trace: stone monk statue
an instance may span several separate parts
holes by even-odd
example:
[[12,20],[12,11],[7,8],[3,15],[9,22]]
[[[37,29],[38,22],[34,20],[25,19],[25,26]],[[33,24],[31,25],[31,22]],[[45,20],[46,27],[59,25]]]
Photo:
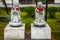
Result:
[[34,22],[34,25],[37,26],[45,26],[46,22],[45,24],[44,17],[45,19],[44,15],[45,17],[45,12],[43,11],[45,11],[43,7],[43,3],[42,2],[38,2],[37,7],[35,10],[35,18],[36,18]]
[[10,26],[15,26],[13,27],[17,26],[15,27],[20,26],[22,25],[22,22],[20,16],[20,11],[19,4],[19,0],[13,0],[13,3],[11,11],[11,21],[9,22]]

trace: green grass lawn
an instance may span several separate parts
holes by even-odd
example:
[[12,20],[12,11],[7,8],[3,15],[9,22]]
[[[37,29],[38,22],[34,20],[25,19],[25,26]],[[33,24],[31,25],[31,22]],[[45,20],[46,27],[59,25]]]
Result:
[[56,19],[49,19],[49,17],[47,21],[50,26],[52,30],[52,40],[60,40],[60,22],[57,22],[57,20],[60,20],[60,12],[56,12]]
[[[56,19],[52,19],[50,18],[46,19],[49,20],[47,22],[50,26],[52,30],[52,40],[60,40],[59,36],[60,38],[60,22],[57,22],[57,20],[60,20],[60,12],[56,12]],[[26,28],[29,29],[30,27],[30,22],[31,24],[34,20],[34,18],[28,17],[27,18],[28,14],[25,12],[21,12],[21,16],[23,23],[24,23],[26,24]],[[8,23],[9,22],[0,22],[0,40],[3,40],[4,33],[4,29]],[[0,10],[0,16],[6,16],[6,12],[2,10]],[[10,12],[9,11],[9,13],[10,13]]]
[[52,28],[52,32],[60,32],[60,22],[57,22],[57,20],[60,20],[60,12],[56,12],[56,19],[49,19],[48,17],[48,23],[51,27]]

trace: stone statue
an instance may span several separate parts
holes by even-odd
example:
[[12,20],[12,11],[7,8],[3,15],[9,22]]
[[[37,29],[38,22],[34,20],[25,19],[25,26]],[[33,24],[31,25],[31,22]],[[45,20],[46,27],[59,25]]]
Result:
[[21,18],[20,17],[20,13],[19,15],[20,11],[19,4],[19,0],[13,0],[13,5],[11,6],[13,6],[11,10],[11,21],[9,22],[10,26],[21,26],[22,24]]
[[35,18],[36,18],[34,22],[34,25],[37,26],[45,26],[46,22],[45,23],[44,18],[45,12],[44,11],[46,10],[44,10],[42,2],[38,2],[37,7],[35,10]]

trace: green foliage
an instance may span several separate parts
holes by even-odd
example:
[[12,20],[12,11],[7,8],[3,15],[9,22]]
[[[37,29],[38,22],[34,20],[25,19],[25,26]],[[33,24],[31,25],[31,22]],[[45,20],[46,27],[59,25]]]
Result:
[[[56,22],[57,19],[48,19],[48,23],[52,29],[52,32],[54,32],[58,34],[59,35],[60,35],[60,23]],[[34,18],[28,17],[28,13],[24,12],[21,12],[21,17],[23,22],[24,22],[27,29],[30,29],[31,27],[30,22],[31,24],[34,20]],[[4,22],[0,22],[0,40],[3,40],[4,33],[4,29],[8,23]],[[0,10],[0,14],[1,16],[4,15],[5,17],[6,14],[4,10]],[[60,20],[60,12],[54,12],[56,13],[56,17]],[[56,39],[60,40],[60,39],[58,39],[60,36],[56,36],[56,35],[53,34],[55,38],[52,38],[52,40],[58,40]],[[22,11],[24,11],[23,9]],[[53,37],[53,36],[52,35],[52,37]]]
[[21,11],[27,12],[29,17],[34,17],[35,12],[35,8],[31,6],[29,7],[21,8]]
[[4,40],[4,29],[8,23],[6,22],[0,22],[0,40]]
[[6,14],[5,10],[1,9],[0,10],[0,16],[5,16]]
[[29,22],[27,22],[25,26],[26,26],[26,29],[30,29],[30,27],[31,27]]
[[57,22],[58,18],[60,21],[60,12],[56,12],[56,19],[52,19],[48,18],[48,22],[50,26],[51,27],[53,32],[60,32],[60,22]]
[[26,29],[30,29],[31,27],[31,22],[32,24],[34,19],[33,18],[29,18],[29,16],[25,21],[26,26],[25,24],[26,28]]
[[48,7],[48,11],[50,19],[51,18],[55,18],[55,13],[57,9],[55,8],[57,7]]
[[26,29],[28,29],[29,30],[31,26],[30,23],[32,23],[34,19],[30,17],[28,17],[28,13],[24,12],[21,12],[20,16],[21,15],[22,22],[25,23]]
[[21,18],[25,18],[24,19],[28,16],[28,13],[24,12],[20,12],[20,13]]
[[60,12],[60,7],[57,7],[57,12]]
[[[11,8],[9,6],[8,8],[8,12],[11,12]],[[4,7],[0,8],[0,9],[5,11],[6,12]]]

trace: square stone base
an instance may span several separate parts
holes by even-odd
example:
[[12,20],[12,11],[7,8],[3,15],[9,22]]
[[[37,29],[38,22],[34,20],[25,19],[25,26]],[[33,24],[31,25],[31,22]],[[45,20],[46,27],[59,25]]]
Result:
[[31,39],[51,39],[51,29],[47,23],[46,22],[46,26],[44,27],[37,27],[33,25],[35,24],[31,24]]
[[8,24],[4,30],[4,40],[18,40],[23,39],[21,40],[25,39],[25,24],[21,24],[23,25],[20,27],[12,27]]

